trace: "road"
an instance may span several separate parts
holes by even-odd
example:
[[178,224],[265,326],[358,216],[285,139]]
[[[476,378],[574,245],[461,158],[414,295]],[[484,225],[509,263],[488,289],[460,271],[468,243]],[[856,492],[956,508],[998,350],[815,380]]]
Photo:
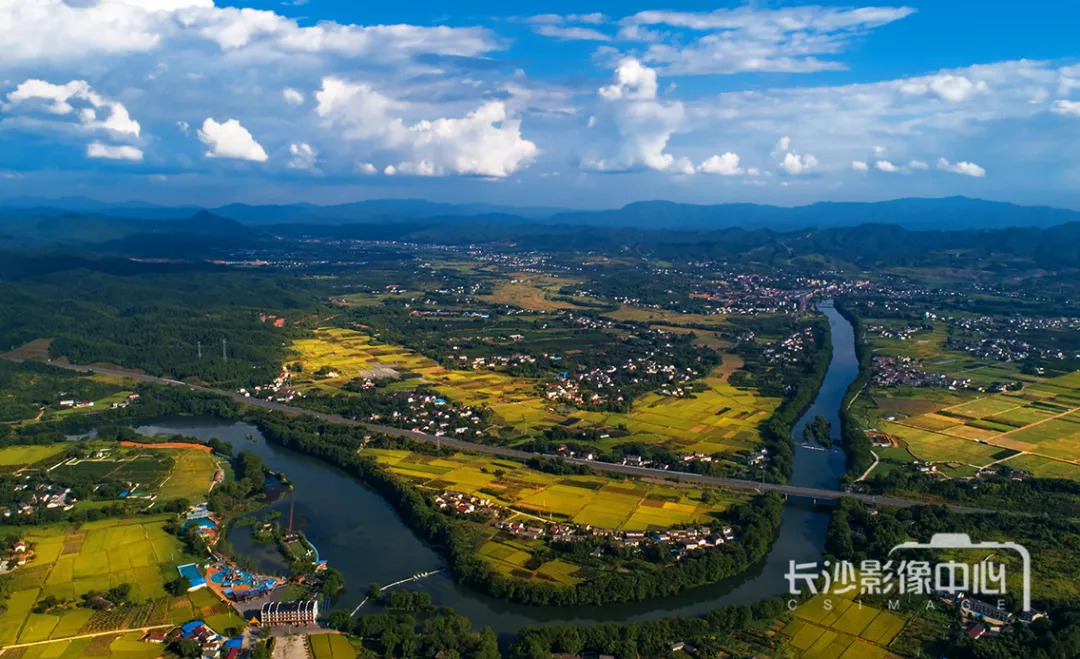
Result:
[[[305,415],[330,423],[360,426],[376,433],[434,443],[463,450],[519,459],[540,457],[555,459],[560,456],[534,454],[507,447],[487,445],[448,437],[440,437],[420,432],[360,422],[338,415],[316,412],[275,402],[245,396],[241,394],[182,382],[176,380],[116,369],[80,366],[50,362],[54,366],[81,372],[91,372],[124,377],[157,384],[187,387],[192,390],[227,396],[241,403],[288,414]],[[905,507],[928,505],[926,501],[778,484],[671,471],[573,458],[562,458],[566,463],[580,464],[597,471],[647,477],[659,477],[678,482],[698,483],[757,492],[770,491],[779,493],[785,497],[798,497],[816,502],[838,500],[849,496],[866,504]],[[1014,511],[1001,511],[948,504],[948,508],[957,513],[970,514],[996,514]]]

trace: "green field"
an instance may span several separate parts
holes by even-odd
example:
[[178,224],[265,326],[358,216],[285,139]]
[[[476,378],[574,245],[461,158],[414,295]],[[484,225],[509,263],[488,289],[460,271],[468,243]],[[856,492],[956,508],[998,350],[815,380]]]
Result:
[[[160,620],[164,624],[174,617],[186,620],[198,615],[217,616],[217,622],[235,624],[225,607],[208,591],[199,591],[176,602],[164,592],[163,585],[166,580],[174,578],[176,566],[190,560],[184,556],[178,539],[162,529],[166,516],[132,520],[105,520],[69,527],[59,525],[47,527],[0,527],[0,534],[19,534],[35,552],[34,560],[11,574],[12,595],[7,602],[7,610],[0,618],[0,644],[37,641],[118,628],[132,621]],[[75,606],[82,595],[90,591],[103,592],[122,583],[131,584],[130,600],[137,606],[97,612]],[[29,613],[35,602],[50,595],[69,603],[47,614]]]
[[346,636],[339,634],[313,634],[308,636],[308,645],[313,659],[355,659],[357,653]]
[[[1080,459],[1080,372],[1026,385],[1022,391],[968,396],[967,400],[950,404],[935,404],[928,410],[924,407],[920,413],[885,421],[885,410],[899,409],[896,405],[878,403],[884,396],[875,395],[873,408],[865,403],[858,408],[860,416],[868,417],[868,424],[896,438],[916,459],[941,463],[955,462],[978,468],[1014,454],[1023,454],[1006,461],[1007,466],[1028,472],[1037,477],[1077,479],[1077,463]],[[909,390],[904,393],[918,396],[923,390]],[[938,396],[933,389],[925,389],[928,397]]]
[[17,467],[35,464],[57,455],[71,447],[61,443],[50,444],[22,446],[12,446],[0,448],[0,467]]

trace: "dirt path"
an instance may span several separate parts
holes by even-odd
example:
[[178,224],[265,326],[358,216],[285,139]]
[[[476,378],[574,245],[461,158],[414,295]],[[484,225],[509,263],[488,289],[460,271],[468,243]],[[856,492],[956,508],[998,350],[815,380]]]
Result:
[[132,632],[145,632],[157,629],[170,628],[177,626],[172,624],[161,624],[152,626],[136,628],[123,629],[83,634],[62,638],[9,645],[0,650],[0,654],[9,649],[14,649],[34,646],[86,638],[90,638],[111,635],[119,635]]

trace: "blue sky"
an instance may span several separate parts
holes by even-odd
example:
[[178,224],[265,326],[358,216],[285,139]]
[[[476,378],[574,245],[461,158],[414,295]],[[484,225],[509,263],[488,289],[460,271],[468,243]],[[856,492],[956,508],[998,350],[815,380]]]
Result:
[[1080,21],[1080,4],[1065,0],[1018,7],[993,0],[860,4],[825,2],[699,2],[395,3],[190,0],[0,0],[0,190],[0,197],[82,195],[110,201],[136,199],[162,203],[333,203],[383,196],[594,208],[653,198],[705,203],[752,201],[783,204],[961,194],[992,199],[1080,208],[1080,57],[1074,32]]

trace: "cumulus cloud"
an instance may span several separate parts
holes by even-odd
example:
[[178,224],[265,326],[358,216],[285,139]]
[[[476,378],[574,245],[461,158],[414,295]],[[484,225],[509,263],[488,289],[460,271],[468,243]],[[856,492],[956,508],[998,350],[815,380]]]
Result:
[[698,167],[698,171],[703,173],[726,176],[731,176],[743,174],[744,170],[739,165],[740,159],[738,155],[732,152],[726,152],[720,155],[713,155],[701,163]]
[[988,89],[986,81],[980,80],[973,83],[970,79],[962,75],[944,74],[914,78],[907,81],[900,87],[901,91],[908,94],[919,95],[931,94],[942,100],[955,103],[966,100],[976,93],[984,92]]
[[682,126],[685,116],[683,103],[676,101],[662,101],[657,98],[658,81],[656,72],[630,56],[620,61],[615,71],[613,83],[602,87],[598,90],[600,106],[592,127],[613,133],[618,143],[617,152],[614,156],[584,159],[582,168],[597,171],[627,171],[643,168],[689,175],[696,170],[688,158],[675,156],[665,151],[671,135]]
[[958,174],[974,177],[982,177],[986,175],[986,170],[980,166],[974,163],[966,161],[951,163],[943,157],[938,159],[937,167],[942,170]]
[[923,161],[917,160],[912,160],[908,163],[908,167],[913,170],[925,170],[929,168],[929,165]]
[[314,170],[318,152],[306,142],[294,143],[290,145],[290,149],[291,158],[287,166],[292,169]]
[[303,104],[305,100],[304,95],[299,91],[291,87],[283,89],[283,99],[289,104],[298,106]]
[[878,160],[873,164],[877,170],[888,173],[897,173],[901,171],[901,168],[887,160]]
[[143,151],[139,148],[127,145],[109,145],[98,142],[94,142],[88,145],[86,155],[90,158],[94,158],[116,160],[141,161],[143,158]]
[[125,106],[118,102],[109,100],[93,90],[86,81],[76,80],[60,85],[37,79],[28,79],[7,95],[5,110],[32,110],[36,108],[48,114],[67,117],[72,116],[87,131],[104,131],[119,137],[138,138],[141,130],[139,123],[131,118]]
[[362,162],[357,165],[356,170],[361,173],[365,175],[374,175],[378,173],[378,169],[372,163],[368,162]]
[[867,161],[861,161],[855,160],[857,161],[852,161],[851,165],[853,170],[860,171],[868,171],[869,167]]
[[816,170],[819,164],[817,158],[811,154],[802,154],[793,150],[791,136],[783,136],[778,140],[771,153],[772,159],[778,159],[778,166],[781,172],[791,176],[798,176],[808,174]]
[[264,162],[268,160],[268,154],[245,127],[236,119],[229,119],[220,123],[211,118],[207,118],[197,132],[199,140],[209,149],[203,154],[208,158],[233,159],[245,160],[257,162]]
[[1051,108],[1051,111],[1059,115],[1076,117],[1080,118],[1080,102],[1065,100],[1064,99],[1055,101]]
[[316,93],[317,113],[331,124],[343,127],[347,138],[371,143],[373,147],[392,151],[403,160],[384,169],[387,174],[403,173],[424,176],[440,176],[454,174],[500,178],[508,176],[531,164],[538,152],[536,145],[522,136],[520,119],[510,114],[503,101],[489,101],[460,118],[423,119],[408,125],[403,116],[416,110],[411,103],[390,98],[369,85],[329,77],[323,79],[321,90]]
[[[872,29],[906,17],[915,11],[906,7],[877,7],[845,8],[806,6],[774,9],[747,7],[720,9],[711,12],[643,11],[623,19],[619,38],[653,42],[642,55],[645,62],[662,67],[666,73],[689,75],[745,72],[750,71],[808,72],[846,68],[842,63],[822,57],[833,56],[845,50],[854,39]],[[647,30],[643,26],[660,26],[674,30],[670,34]]]

